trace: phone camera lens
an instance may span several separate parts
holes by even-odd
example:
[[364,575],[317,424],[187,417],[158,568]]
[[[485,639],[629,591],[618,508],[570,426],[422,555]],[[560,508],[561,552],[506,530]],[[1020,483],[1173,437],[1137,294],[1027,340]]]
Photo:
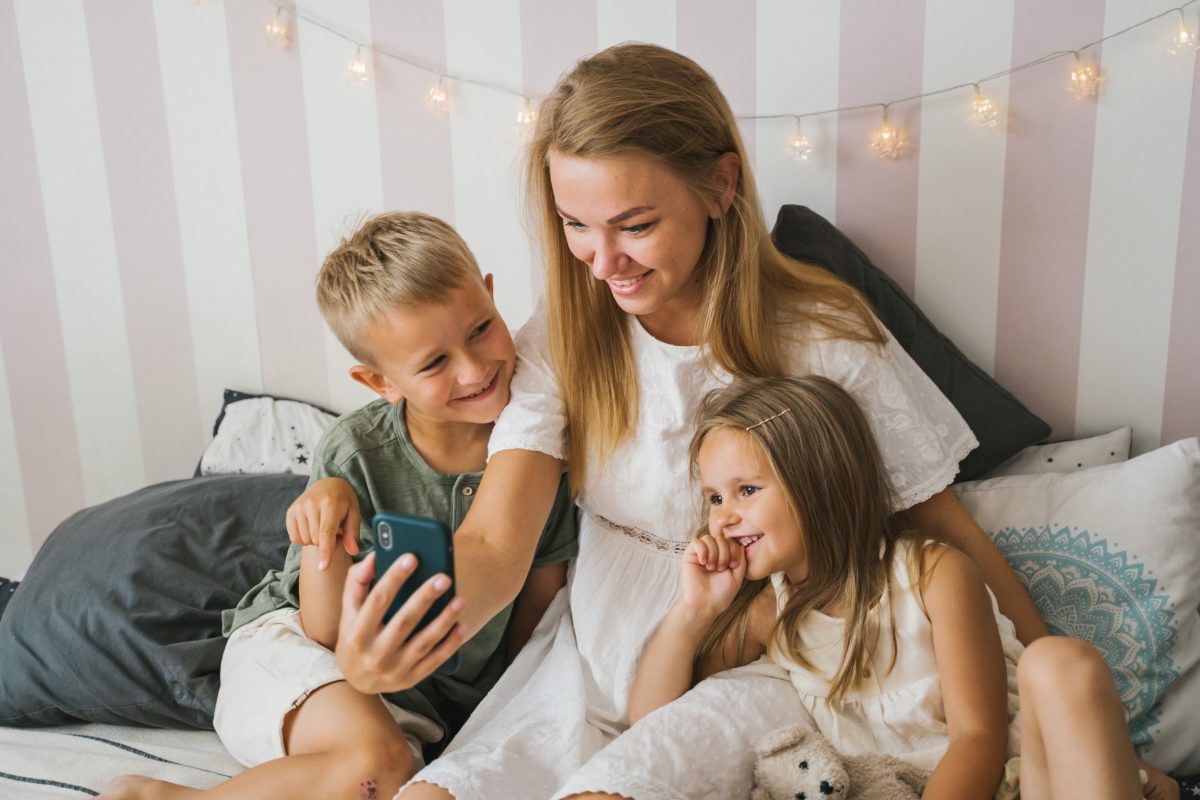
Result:
[[378,532],[379,546],[385,549],[390,549],[392,545],[392,530],[389,524],[385,522],[381,522],[378,526]]

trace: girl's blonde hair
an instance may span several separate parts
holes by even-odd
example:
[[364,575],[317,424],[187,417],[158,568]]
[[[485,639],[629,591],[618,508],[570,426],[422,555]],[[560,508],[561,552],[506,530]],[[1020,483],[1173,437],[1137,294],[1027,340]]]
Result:
[[[712,77],[692,60],[660,46],[624,43],[580,61],[558,84],[541,106],[536,129],[529,144],[526,177],[531,227],[540,236],[545,254],[551,353],[565,405],[569,438],[568,460],[573,484],[580,487],[589,451],[603,458],[632,433],[637,417],[637,381],[624,315],[604,283],[593,278],[587,265],[571,255],[556,207],[549,172],[550,154],[588,158],[638,155],[665,165],[708,207],[723,207],[715,169],[724,154],[736,154],[738,171],[732,206],[719,218],[710,220],[706,243],[694,273],[703,293],[698,313],[699,339],[707,358],[736,376],[779,376],[785,373],[786,342],[779,332],[794,323],[815,323],[830,335],[882,343],[884,337],[861,295],[827,271],[786,257],[771,242],[734,116]],[[840,313],[819,313],[817,304]],[[813,327],[799,324],[796,332]]]
[[326,257],[316,279],[317,302],[322,314],[333,333],[354,358],[368,366],[376,363],[361,341],[364,329],[395,308],[444,301],[453,290],[462,287],[468,279],[482,280],[480,269],[468,246],[453,228],[442,220],[424,213],[393,211],[367,218]]
[[[793,586],[771,634],[772,645],[802,665],[806,664],[799,632],[802,619],[811,610],[834,609],[845,621],[845,648],[842,661],[831,682],[830,701],[836,704],[865,677],[879,644],[878,629],[869,623],[869,611],[892,586],[890,566],[898,539],[920,536],[906,527],[906,515],[893,513],[893,491],[870,426],[853,398],[833,381],[818,375],[801,378],[740,379],[707,395],[699,410],[697,429],[690,448],[693,473],[697,468],[700,446],[715,430],[739,430],[755,442],[772,468],[804,540],[808,574],[802,583]],[[716,621],[699,648],[698,661],[716,652],[738,653],[744,644],[749,607],[770,581],[766,579],[744,584],[733,604]],[[919,575],[919,547],[914,547],[910,573]],[[892,659],[896,653],[893,627]]]

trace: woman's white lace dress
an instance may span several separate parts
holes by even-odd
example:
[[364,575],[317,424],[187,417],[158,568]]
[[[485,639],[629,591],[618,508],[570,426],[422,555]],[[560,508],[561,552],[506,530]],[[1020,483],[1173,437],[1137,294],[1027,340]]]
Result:
[[[809,718],[785,672],[765,661],[715,676],[626,731],[627,698],[638,656],[677,593],[679,558],[701,520],[700,494],[689,478],[688,450],[696,407],[706,392],[729,381],[728,373],[706,369],[699,348],[666,345],[650,336],[632,316],[628,321],[639,384],[639,414],[635,435],[602,464],[590,463],[580,495],[580,551],[565,588],[554,601],[530,642],[442,756],[413,779],[444,786],[459,800],[536,800],[586,791],[608,792],[642,800],[745,797],[750,789],[754,742],[768,731]],[[974,436],[950,403],[892,339],[883,347],[822,337],[795,348],[790,362],[795,374],[823,374],[845,387],[864,408],[876,434],[902,509],[927,499],[952,482],[959,461],[976,445]],[[563,410],[550,362],[545,310],[541,306],[516,338],[519,357],[510,403],[495,426],[489,452],[523,448],[565,458]]]

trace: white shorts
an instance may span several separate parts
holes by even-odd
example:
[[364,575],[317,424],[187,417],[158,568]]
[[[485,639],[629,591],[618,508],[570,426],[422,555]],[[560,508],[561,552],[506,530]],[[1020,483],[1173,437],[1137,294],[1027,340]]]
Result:
[[[297,609],[285,608],[265,614],[235,630],[229,639],[221,662],[221,682],[214,715],[214,727],[222,742],[237,761],[250,767],[284,756],[283,726],[286,715],[302,704],[312,692],[330,683],[344,680],[332,651],[305,635]],[[418,768],[423,766],[422,744],[440,741],[443,734],[439,725],[423,716],[382,701],[409,742]]]

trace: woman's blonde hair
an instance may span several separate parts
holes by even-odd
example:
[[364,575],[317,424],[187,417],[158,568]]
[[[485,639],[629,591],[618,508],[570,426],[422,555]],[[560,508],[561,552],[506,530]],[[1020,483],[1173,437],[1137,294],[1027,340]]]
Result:
[[542,105],[528,151],[526,180],[532,229],[541,237],[545,255],[551,353],[565,405],[569,441],[568,458],[573,484],[580,487],[589,451],[602,459],[631,434],[637,418],[637,382],[624,315],[605,286],[570,252],[556,207],[549,172],[550,154],[587,158],[637,156],[652,159],[670,169],[707,207],[722,208],[722,187],[714,175],[722,155],[735,154],[738,168],[734,197],[727,213],[710,221],[703,253],[694,271],[702,293],[698,317],[698,337],[707,358],[737,377],[785,375],[785,325],[796,331],[818,325],[829,335],[882,343],[883,335],[860,294],[827,271],[786,257],[772,245],[734,116],[712,77],[692,60],[657,45],[623,43],[583,60],[564,76]]
[[[834,609],[845,619],[844,657],[831,683],[830,700],[836,704],[865,677],[879,644],[878,629],[870,623],[869,610],[891,586],[891,565],[897,541],[904,537],[921,538],[906,526],[906,515],[893,513],[893,491],[870,426],[853,398],[833,381],[818,375],[801,378],[741,379],[708,395],[699,409],[697,429],[691,444],[692,471],[696,471],[700,446],[714,431],[730,429],[742,432],[760,448],[779,483],[802,536],[809,574],[802,583],[793,586],[771,634],[772,645],[802,665],[807,664],[799,632],[801,619],[811,610]],[[746,582],[734,602],[710,628],[697,654],[698,661],[716,652],[738,653],[744,645],[749,607],[770,580]],[[919,562],[908,564],[913,576],[919,575]],[[892,660],[896,653],[893,627]]]
[[395,211],[367,218],[327,256],[317,276],[316,287],[318,306],[330,329],[356,360],[368,365],[375,364],[361,341],[363,329],[394,308],[441,301],[471,278],[482,280],[478,264],[465,242],[451,226],[439,219],[424,213]]

